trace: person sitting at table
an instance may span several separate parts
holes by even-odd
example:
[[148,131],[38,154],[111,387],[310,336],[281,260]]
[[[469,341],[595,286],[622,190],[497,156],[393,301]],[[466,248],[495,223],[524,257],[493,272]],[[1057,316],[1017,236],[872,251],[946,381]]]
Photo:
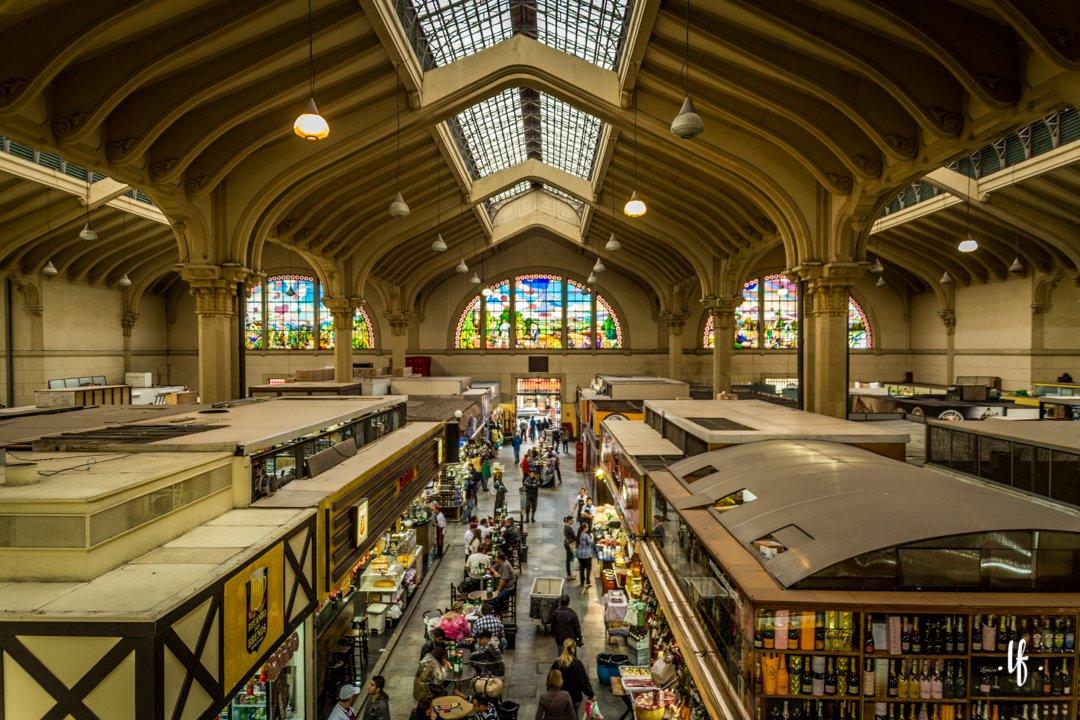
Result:
[[419,701],[411,713],[409,720],[439,720],[439,716],[431,704],[431,698],[427,698]]
[[521,539],[517,526],[511,518],[508,517],[503,520],[503,526],[501,531],[502,541],[502,548],[508,549],[520,543]]
[[498,582],[495,591],[495,597],[492,602],[495,608],[504,609],[509,598],[516,591],[516,575],[514,569],[509,560],[507,549],[503,549],[498,552],[497,561],[488,571]]
[[467,639],[471,633],[471,629],[467,619],[461,612],[462,606],[462,602],[456,602],[453,607],[444,614],[439,624],[443,630],[448,643],[452,642],[456,642]]
[[440,645],[446,648],[447,642],[445,631],[440,627],[435,627],[430,632],[431,638],[424,643],[421,648],[420,654],[421,662],[426,655],[430,653],[433,647]]
[[[464,544],[466,556],[475,551],[479,544],[479,539],[478,524],[473,518],[470,522],[464,534]],[[476,546],[472,545],[476,540]]]
[[487,540],[491,534],[493,529],[492,526],[492,520],[488,517],[480,518],[478,529],[481,541]]
[[483,540],[475,552],[471,553],[467,558],[465,567],[466,577],[474,579],[481,580],[487,577],[487,571],[491,564],[491,544],[490,540]]
[[447,658],[445,646],[435,645],[421,661],[414,679],[413,697],[419,704],[426,700],[429,705],[432,699],[442,694],[442,687],[445,674],[451,670],[451,666]]
[[505,629],[500,618],[495,612],[494,606],[489,602],[484,602],[481,607],[481,615],[473,624],[473,631],[474,637],[479,637],[484,632],[488,632],[492,636],[498,639],[500,650],[505,650],[506,646]]
[[577,720],[570,695],[562,689],[563,681],[561,672],[555,668],[548,671],[545,692],[539,695],[535,720]]
[[476,643],[470,659],[479,674],[490,675],[502,678],[505,674],[505,665],[503,661],[498,638],[494,637],[491,631],[486,629],[476,632]]

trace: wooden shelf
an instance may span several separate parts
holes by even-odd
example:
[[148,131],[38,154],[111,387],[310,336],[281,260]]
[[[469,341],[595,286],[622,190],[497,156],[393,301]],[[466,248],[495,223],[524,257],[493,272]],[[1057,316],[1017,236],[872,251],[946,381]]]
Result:
[[1073,695],[1046,696],[1042,695],[1038,696],[995,696],[973,695],[969,697],[972,702],[979,701],[1010,702],[1035,702],[1039,701],[1048,702],[1069,702],[1073,699]]
[[962,704],[970,701],[966,698],[935,699],[913,698],[892,698],[888,697],[880,698],[881,697],[867,698],[864,695],[863,701],[869,703],[885,702],[900,703],[933,703]]
[[753,652],[758,653],[774,653],[795,655],[845,657],[860,657],[861,653],[852,651],[830,651],[824,650],[820,651],[814,650],[801,650],[752,648]]
[[[1073,652],[1063,653],[1037,653],[1027,652],[1028,661],[1040,658],[1046,659],[1063,658],[1074,658],[1077,654]],[[1004,658],[1007,653],[1006,651],[989,653],[985,652],[973,652],[970,656],[975,657]]]
[[967,654],[933,654],[921,653],[919,654],[911,653],[895,655],[886,653],[878,653],[865,653],[864,658],[898,660],[925,659],[933,660],[934,659],[949,659],[966,660],[970,656]]

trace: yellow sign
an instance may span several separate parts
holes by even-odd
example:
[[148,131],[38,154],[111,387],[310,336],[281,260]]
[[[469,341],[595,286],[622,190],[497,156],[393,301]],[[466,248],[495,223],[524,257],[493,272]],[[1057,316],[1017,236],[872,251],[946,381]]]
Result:
[[360,547],[367,538],[369,533],[369,503],[366,497],[355,504],[353,510],[355,514],[354,523],[355,528],[354,547]]
[[251,675],[259,658],[281,639],[284,629],[284,547],[279,543],[245,567],[225,583],[223,609],[224,637],[224,683],[226,688],[231,688]]

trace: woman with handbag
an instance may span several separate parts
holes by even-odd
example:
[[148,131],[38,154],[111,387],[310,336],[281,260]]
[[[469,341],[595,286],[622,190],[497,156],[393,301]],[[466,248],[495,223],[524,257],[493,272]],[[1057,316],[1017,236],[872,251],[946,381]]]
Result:
[[576,543],[576,554],[579,564],[579,579],[581,587],[581,595],[585,595],[591,583],[591,575],[592,561],[596,554],[596,548],[589,522],[583,522],[579,525]]
[[563,679],[563,688],[570,695],[574,708],[574,718],[580,717],[580,707],[583,699],[595,700],[595,694],[589,680],[588,673],[582,661],[577,657],[577,643],[572,639],[566,639],[563,643],[561,653],[552,665],[552,669],[560,671]]
[[535,720],[577,720],[573,704],[570,695],[562,689],[563,681],[561,672],[555,668],[548,672],[545,692],[539,696]]

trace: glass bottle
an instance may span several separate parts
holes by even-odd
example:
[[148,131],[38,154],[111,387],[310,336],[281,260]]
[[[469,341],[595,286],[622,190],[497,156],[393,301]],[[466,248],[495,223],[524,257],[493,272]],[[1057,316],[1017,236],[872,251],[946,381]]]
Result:
[[951,654],[956,653],[955,640],[951,616],[947,616],[945,621],[944,632],[944,652],[947,654]]
[[981,637],[982,633],[981,629],[982,623],[982,618],[980,614],[976,614],[973,618],[972,647],[973,652],[982,652],[982,642]]
[[907,698],[909,685],[908,679],[907,662],[906,660],[899,660],[900,666],[897,678],[897,684],[898,688],[897,697],[902,698]]
[[[825,650],[826,631],[825,622],[825,612],[819,612],[815,614],[815,644],[813,649],[819,651]],[[811,648],[805,648],[808,650]]]
[[901,644],[901,651],[905,654],[911,652],[912,639],[910,622],[907,616],[904,616],[902,621]]
[[771,614],[765,612],[763,636],[763,647],[766,649],[773,649],[775,646],[775,629]]
[[1064,630],[1062,626],[1062,622],[1060,618],[1056,618],[1053,639],[1054,651],[1061,651],[1064,646]]
[[857,662],[855,658],[848,658],[848,667],[846,689],[846,695],[851,696],[857,696],[859,693],[859,680]]
[[899,697],[899,682],[896,670],[896,661],[889,661],[888,672],[887,696],[891,698],[895,698]]
[[872,627],[872,619],[870,614],[866,612],[865,619],[866,617],[864,637],[864,652],[871,655],[874,651],[874,645]]
[[1009,637],[1006,617],[1002,615],[999,620],[999,625],[996,640],[996,648],[998,652],[1006,652]]
[[966,628],[967,618],[964,616],[957,616],[956,621],[956,628],[955,651],[959,654],[965,654],[967,651]]
[[837,686],[837,681],[835,669],[835,662],[833,657],[828,657],[826,663],[826,668],[823,685],[823,691],[826,696],[831,696],[836,694]]
[[1075,635],[1073,621],[1072,617],[1066,617],[1065,622],[1064,641],[1063,646],[1065,651],[1072,652],[1075,647]]
[[929,670],[929,661],[925,659],[922,663],[921,674],[919,675],[918,686],[919,690],[918,697],[922,699],[930,699],[932,692],[932,682]]
[[813,656],[812,661],[812,695],[819,697],[824,696],[825,674],[825,656]]
[[1043,651],[1042,618],[1036,617],[1033,621],[1034,628],[1032,634],[1031,643],[1032,647],[1032,651],[1037,653]]
[[919,617],[915,616],[913,620],[910,645],[911,647],[911,652],[918,654],[923,652],[923,639],[919,624]]
[[931,699],[943,699],[943,678],[941,670],[941,662],[939,659],[935,664],[933,673],[930,679],[931,687]]
[[790,679],[787,667],[788,656],[784,655],[780,655],[780,661],[778,667],[776,681],[777,694],[784,694],[788,692]]
[[876,678],[874,668],[874,661],[868,657],[865,661],[865,666],[863,672],[862,691],[863,697],[873,697],[875,694]]

